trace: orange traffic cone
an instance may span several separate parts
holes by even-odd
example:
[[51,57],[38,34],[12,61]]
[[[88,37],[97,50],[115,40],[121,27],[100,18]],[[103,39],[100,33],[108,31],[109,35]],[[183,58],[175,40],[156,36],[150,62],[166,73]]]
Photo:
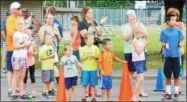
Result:
[[66,101],[65,88],[64,74],[64,69],[62,68],[60,68],[60,71],[59,82],[57,90],[56,101]]
[[126,62],[124,65],[123,63],[123,72],[122,73],[121,84],[119,97],[119,101],[131,101],[132,97],[133,92],[132,94],[132,88],[130,74],[128,70],[128,66]]

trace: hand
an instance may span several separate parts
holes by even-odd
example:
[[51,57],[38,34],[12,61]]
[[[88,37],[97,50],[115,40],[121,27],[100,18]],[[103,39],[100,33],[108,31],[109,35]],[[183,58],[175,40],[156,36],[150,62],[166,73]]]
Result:
[[102,25],[107,21],[108,17],[102,17],[101,22],[100,20],[100,24],[102,24]]
[[183,41],[179,43],[179,46],[182,47],[184,46],[184,42]]
[[25,46],[27,47],[31,45],[31,41],[27,41],[26,43],[25,41]]
[[127,63],[127,61],[122,61],[122,63]]
[[102,76],[103,74],[104,76],[104,71],[103,70],[100,71]]
[[93,33],[95,28],[92,26],[91,25],[88,29],[88,33]]
[[49,57],[54,58],[55,58],[55,55],[53,54]]
[[147,48],[148,44],[149,46],[151,42],[150,41],[146,41],[145,45]]

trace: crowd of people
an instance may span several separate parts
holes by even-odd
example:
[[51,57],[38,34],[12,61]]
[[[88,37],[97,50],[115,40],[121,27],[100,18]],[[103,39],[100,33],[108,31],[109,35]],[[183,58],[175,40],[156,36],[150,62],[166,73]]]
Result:
[[[47,7],[45,13],[45,24],[41,25],[35,18],[33,15],[29,15],[28,9],[22,7],[19,2],[13,2],[10,6],[10,11],[7,15],[7,19],[2,24],[1,32],[2,32],[4,39],[4,52],[3,57],[5,59],[4,65],[7,69],[7,76],[9,91],[8,89],[8,94],[13,100],[22,99],[28,99],[27,90],[26,86],[27,82],[27,75],[29,72],[32,85],[32,97],[36,98],[36,92],[35,65],[37,61],[41,62],[41,70],[42,91],[41,93],[42,97],[47,99],[51,96],[55,96],[56,94],[55,84],[59,84],[59,72],[58,63],[60,64],[60,68],[64,70],[66,100],[71,101],[76,100],[76,89],[78,76],[81,72],[82,97],[82,101],[86,101],[87,94],[91,94],[88,92],[91,88],[92,101],[96,101],[96,97],[99,96],[97,87],[98,83],[98,72],[100,75],[100,79],[101,97],[102,101],[111,101],[111,97],[113,61],[117,61],[121,63],[125,63],[128,65],[128,69],[131,74],[131,79],[135,72],[136,74],[136,81],[132,99],[134,101],[143,101],[139,96],[148,97],[148,94],[143,91],[144,72],[147,70],[146,65],[147,48],[150,44],[147,38],[148,33],[142,22],[138,21],[134,10],[128,10],[126,14],[127,16],[127,23],[121,26],[121,32],[124,43],[124,60],[119,59],[111,49],[113,43],[111,39],[107,38],[102,39],[103,29],[103,24],[107,21],[107,17],[103,17],[99,23],[96,22],[93,17],[93,10],[89,7],[84,7],[82,10],[82,21],[79,20],[78,16],[72,16],[70,20],[72,27],[70,33],[71,39],[71,43],[64,46],[64,55],[59,57],[59,44],[63,39],[63,29],[59,22],[55,17],[55,7]],[[166,23],[161,26],[162,30],[160,34],[160,41],[162,44],[161,52],[163,56],[164,68],[164,72],[166,79],[166,89],[163,95],[163,99],[172,100],[171,89],[171,79],[173,73],[175,89],[174,100],[178,100],[179,95],[182,94],[180,86],[181,85],[180,72],[182,71],[184,58],[184,27],[183,23],[178,21],[180,14],[178,10],[171,7],[166,15]],[[41,44],[37,53],[36,49],[36,43],[34,37],[38,33]],[[100,51],[99,47],[103,46],[103,51]],[[38,54],[39,60],[34,57]]]

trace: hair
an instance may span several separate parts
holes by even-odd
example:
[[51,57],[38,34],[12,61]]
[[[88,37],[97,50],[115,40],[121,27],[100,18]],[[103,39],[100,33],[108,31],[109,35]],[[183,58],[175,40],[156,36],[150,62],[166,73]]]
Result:
[[167,15],[166,18],[166,22],[170,21],[172,17],[176,17],[177,16],[170,14],[172,15]]
[[89,33],[87,33],[86,35],[85,33],[84,40],[86,40],[91,36],[95,36],[93,34]]
[[129,16],[136,16],[136,14],[134,10],[127,10],[126,15]]
[[102,45],[104,45],[104,47],[107,43],[108,42],[112,41],[110,40],[112,39],[106,38],[104,40],[103,38]]
[[48,13],[46,14],[45,15],[45,19],[47,19],[49,15],[55,16],[53,15]]
[[50,13],[54,16],[56,12],[56,11],[55,7],[51,6],[47,8],[46,9],[46,13]]
[[92,8],[88,7],[84,7],[82,10],[82,14],[81,15],[83,20],[85,20],[85,19],[87,12]]
[[144,30],[139,26],[136,26],[135,28],[134,26],[132,38],[133,40],[134,38],[137,34],[141,33],[145,34]]
[[174,8],[169,8],[167,12],[167,15],[170,15],[177,16],[177,20],[179,20],[180,13],[178,9]]
[[64,51],[67,51],[69,47],[73,47],[69,44],[66,44],[64,48]]
[[78,23],[79,23],[79,19],[78,16],[73,16],[73,18],[72,16],[70,20],[74,20]]

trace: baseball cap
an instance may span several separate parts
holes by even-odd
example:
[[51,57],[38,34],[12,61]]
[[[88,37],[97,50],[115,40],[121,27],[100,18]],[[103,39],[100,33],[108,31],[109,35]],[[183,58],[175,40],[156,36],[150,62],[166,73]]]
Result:
[[18,2],[14,2],[10,5],[10,9],[11,11],[15,9],[21,8],[21,4]]
[[135,11],[133,10],[127,10],[126,15],[129,16],[136,16]]

